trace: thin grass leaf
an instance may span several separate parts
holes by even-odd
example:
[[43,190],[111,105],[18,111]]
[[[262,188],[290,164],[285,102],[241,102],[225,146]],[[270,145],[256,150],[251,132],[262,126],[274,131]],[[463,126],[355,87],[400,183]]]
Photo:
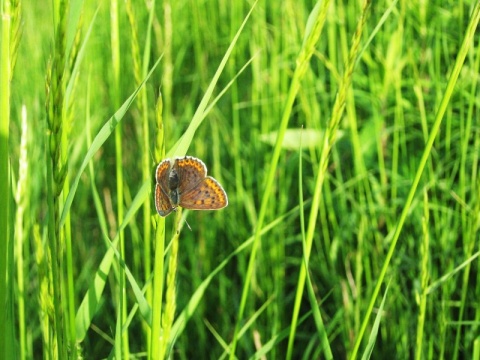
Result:
[[[66,34],[66,54],[70,54],[73,45],[80,19],[84,2],[83,0],[69,0],[69,7]],[[93,17],[92,22],[93,23],[95,18],[98,11],[98,7]],[[86,35],[85,39],[88,37]]]
[[[106,252],[96,273],[89,286],[89,289],[85,295],[77,312],[75,320],[76,328],[77,341],[82,341],[84,338],[93,318],[96,313],[108,276],[116,251],[115,247],[117,246],[119,240],[118,233],[113,240],[111,245]],[[145,182],[137,194],[130,208],[127,212],[124,220],[120,226],[119,231],[123,230],[126,227],[143,203],[143,199],[146,197],[150,190],[150,182]],[[145,309],[143,301],[141,302],[146,318],[149,318],[148,313],[148,309]]]
[[[304,204],[303,193],[303,177],[302,156],[299,156],[299,196],[300,218],[300,226],[302,239],[303,255],[303,262],[299,265],[305,267],[307,291],[317,331],[318,336],[324,352],[325,359],[333,359],[333,355],[329,343],[327,334],[319,308],[314,289],[310,276],[308,251],[305,234]],[[303,134],[300,130],[299,139],[299,152],[302,153],[303,143]]]
[[142,83],[107,122],[101,129],[95,138],[84,159],[70,189],[69,193],[64,205],[60,222],[60,226],[63,226],[67,214],[70,210],[71,205],[73,201],[80,178],[88,163],[113,132],[118,123],[122,121],[123,117],[133,102],[136,96],[145,84],[159,63],[161,59],[160,57]]
[[[253,237],[250,237],[225,258],[202,282],[190,298],[190,300],[177,318],[172,328],[171,332],[173,338],[180,336],[185,328],[186,324],[202,300],[206,290],[215,276],[229,263],[231,259],[239,254],[251,245],[253,241]],[[297,207],[288,212],[288,213],[278,218],[266,226],[261,231],[261,235],[265,234],[279,224],[298,210]]]
[[444,275],[434,282],[431,283],[426,290],[427,295],[431,294],[437,290],[440,286],[456,275],[480,256],[480,251],[478,251],[459,265]]
[[[256,320],[266,311],[268,306],[271,305],[276,295],[274,293],[260,308],[256,310],[254,314],[248,319],[240,330],[238,334],[238,338],[242,338],[244,334],[254,326]],[[230,346],[227,346],[224,352],[220,358],[221,359],[223,359],[227,357],[230,352]],[[251,330],[254,331],[255,329]]]
[[[88,42],[92,33],[94,23],[98,14],[99,9],[98,7],[93,16],[87,31],[83,40],[79,51],[75,59],[75,63],[74,63],[71,75],[67,84],[66,83],[65,98],[65,104],[72,104],[71,96],[72,98],[72,92],[76,82],[75,80],[79,73],[82,62],[84,60]],[[70,43],[70,48],[68,45],[69,40],[67,39],[67,54],[68,54],[72,45]],[[75,35],[74,31],[72,36]],[[73,42],[73,37],[71,41]],[[80,16],[80,14],[77,15]]]
[[[228,345],[226,342],[216,330],[212,324],[206,320],[204,321],[207,328],[211,333],[214,337],[215,339],[225,351],[228,351]],[[221,358],[218,359],[221,360]]]
[[[276,347],[289,336],[290,331],[290,327],[287,327],[272,337],[269,341],[264,344],[261,349],[257,350],[255,354],[248,359],[255,360],[262,359],[272,351]],[[301,325],[303,323],[313,314],[309,311],[301,317],[300,317],[297,325]]]
[[205,93],[191,121],[189,126],[183,135],[170,150],[167,154],[167,157],[182,157],[186,154],[196,131],[203,121],[207,114],[206,109],[209,101],[213,94],[214,89],[223,70],[227,62],[235,47],[235,45],[243,30],[258,0],[252,5],[252,6],[249,12],[246,16],[239,29],[230,44]]
[[381,320],[382,318],[383,310],[390,285],[391,284],[388,284],[383,297],[379,308],[369,337],[368,342],[362,357],[362,360],[366,360],[371,358],[375,344],[377,338]]
[[369,37],[362,48],[359,52],[357,59],[358,63],[362,57],[362,55],[370,45],[373,40],[387,20],[395,8],[398,2],[398,0],[393,0],[390,5],[383,14],[381,18],[375,28],[371,32]]

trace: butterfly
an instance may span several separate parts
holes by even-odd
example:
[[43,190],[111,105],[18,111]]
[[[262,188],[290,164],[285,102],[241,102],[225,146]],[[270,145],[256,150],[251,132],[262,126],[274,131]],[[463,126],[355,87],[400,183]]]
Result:
[[167,216],[179,206],[187,209],[198,210],[215,210],[223,208],[228,205],[228,200],[226,192],[220,184],[213,177],[207,176],[207,169],[204,163],[200,159],[189,156],[173,160],[167,159],[160,162],[156,170],[155,204],[158,214],[163,217]]

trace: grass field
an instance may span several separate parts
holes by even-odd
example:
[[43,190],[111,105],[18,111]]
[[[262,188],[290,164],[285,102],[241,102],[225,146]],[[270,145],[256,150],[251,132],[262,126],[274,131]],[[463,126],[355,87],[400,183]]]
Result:
[[[480,359],[480,178],[479,32],[480,2],[471,1],[319,1],[120,1],[87,2],[73,1],[22,2],[2,0],[0,91],[0,334],[0,359],[103,359],[108,358],[253,359]],[[154,202],[155,168],[162,159],[187,156],[199,157],[228,193],[229,206],[219,211],[196,211],[179,208],[164,219],[156,213]]]

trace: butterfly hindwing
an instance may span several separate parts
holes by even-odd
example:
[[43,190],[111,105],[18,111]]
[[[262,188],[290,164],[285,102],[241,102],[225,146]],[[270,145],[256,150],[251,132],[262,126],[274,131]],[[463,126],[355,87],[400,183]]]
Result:
[[211,210],[220,209],[228,205],[228,199],[226,193],[220,184],[212,177],[207,177],[195,187],[182,194],[180,198],[179,205],[185,208],[195,210]]
[[156,184],[155,191],[155,203],[156,209],[159,214],[160,215],[164,217],[171,213],[174,209],[169,197],[162,188],[160,184]]

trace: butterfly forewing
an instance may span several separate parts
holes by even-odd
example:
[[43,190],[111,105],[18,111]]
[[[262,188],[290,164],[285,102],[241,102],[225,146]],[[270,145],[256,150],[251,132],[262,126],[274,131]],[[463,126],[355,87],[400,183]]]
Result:
[[205,177],[198,185],[182,194],[180,200],[179,205],[187,209],[198,210],[214,210],[223,208],[228,205],[228,199],[226,193],[220,184],[212,177]]
[[178,174],[179,182],[178,189],[178,193],[182,196],[190,190],[195,187],[206,177],[207,171],[205,164],[199,159],[188,156],[182,158],[176,159],[172,169]]
[[169,159],[166,159],[161,162],[158,166],[156,170],[156,183],[160,185],[164,190],[164,191],[168,191],[169,187],[168,185],[171,163]]

